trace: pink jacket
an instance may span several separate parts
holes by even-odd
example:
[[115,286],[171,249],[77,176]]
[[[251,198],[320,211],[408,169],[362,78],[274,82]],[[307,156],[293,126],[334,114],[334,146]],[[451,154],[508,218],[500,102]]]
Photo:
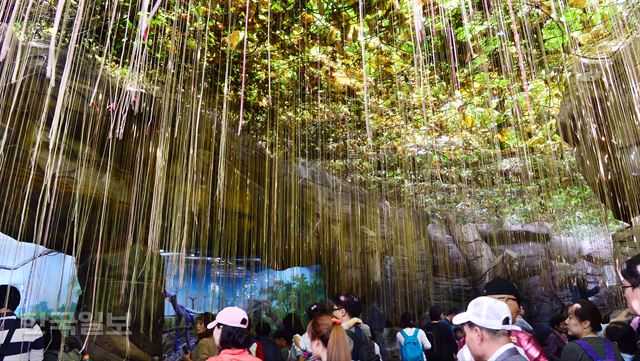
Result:
[[207,361],[261,361],[260,359],[250,354],[248,350],[244,349],[226,349],[221,351],[218,355],[208,358]]
[[531,333],[525,331],[513,330],[511,332],[511,337],[514,344],[522,348],[525,352],[528,359],[532,361],[548,361],[547,357],[544,353],[542,348]]

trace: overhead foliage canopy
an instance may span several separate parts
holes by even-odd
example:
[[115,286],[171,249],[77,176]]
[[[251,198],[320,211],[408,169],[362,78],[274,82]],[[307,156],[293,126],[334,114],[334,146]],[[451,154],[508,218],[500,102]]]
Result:
[[[206,91],[205,106],[215,110],[225,103],[226,126],[254,136],[273,155],[318,162],[356,184],[386,193],[409,192],[435,213],[457,207],[459,211],[486,218],[541,219],[541,214],[585,206],[597,211],[586,218],[602,220],[601,209],[577,174],[570,152],[557,133],[556,118],[567,75],[567,65],[597,52],[596,44],[626,36],[637,27],[639,6],[636,1],[584,0],[465,1],[461,0],[372,0],[368,1],[302,0],[211,0],[96,0],[92,2],[78,0],[65,2],[65,8],[84,12],[78,46],[128,81],[143,82],[147,87],[186,94]],[[43,40],[56,32],[54,24],[57,2],[42,2],[32,11],[39,20],[24,28],[18,20],[14,25],[22,37]],[[59,45],[70,44],[74,18],[67,15],[60,23]]]

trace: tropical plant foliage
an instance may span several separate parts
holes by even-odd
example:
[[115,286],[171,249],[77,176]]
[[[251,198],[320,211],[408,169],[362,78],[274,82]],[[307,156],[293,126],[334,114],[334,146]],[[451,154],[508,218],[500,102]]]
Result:
[[[554,208],[574,215],[576,206],[597,211],[586,218],[600,220],[601,209],[577,174],[570,150],[560,140],[555,119],[563,93],[569,64],[596,51],[594,44],[627,36],[637,25],[638,3],[634,1],[584,0],[465,1],[461,0],[315,0],[170,0],[162,1],[96,0],[79,43],[93,56],[124,77],[132,72],[129,55],[143,48],[145,81],[175,91],[174,84],[203,84],[211,94],[209,107],[227,102],[229,115],[240,132],[252,134],[273,154],[318,162],[357,184],[384,192],[401,187],[402,192],[412,192],[431,210],[454,208],[484,217],[534,219]],[[45,39],[50,33],[56,4],[45,2],[37,9],[45,19],[22,35]],[[61,45],[68,40],[72,17],[64,20]],[[77,1],[68,1],[66,7],[78,7]]]

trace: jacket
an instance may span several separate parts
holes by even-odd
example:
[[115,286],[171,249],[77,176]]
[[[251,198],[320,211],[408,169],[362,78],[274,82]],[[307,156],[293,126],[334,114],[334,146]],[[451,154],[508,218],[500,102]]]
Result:
[[520,354],[515,347],[511,347],[498,356],[495,360],[496,361],[527,361],[527,359],[521,355]]
[[557,331],[553,330],[549,335],[547,339],[547,345],[545,348],[545,352],[548,357],[550,361],[560,361],[561,354],[568,341],[567,337],[561,334]]
[[193,361],[206,361],[209,357],[213,356],[218,355],[219,352],[214,340],[213,337],[207,337],[198,341],[195,348],[192,353],[191,357]]
[[218,355],[208,358],[207,361],[261,361],[260,359],[252,355],[248,350],[244,349],[226,349],[221,351]]
[[521,347],[524,351],[528,359],[532,361],[548,361],[547,357],[543,351],[541,346],[537,342],[532,334],[525,331],[514,330],[510,332],[513,343],[517,346]]

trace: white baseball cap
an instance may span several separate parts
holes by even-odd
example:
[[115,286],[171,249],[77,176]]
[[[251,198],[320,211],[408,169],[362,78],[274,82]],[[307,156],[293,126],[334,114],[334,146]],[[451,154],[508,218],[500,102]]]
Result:
[[500,330],[519,330],[520,328],[511,324],[512,320],[511,313],[508,306],[505,302],[489,297],[482,296],[476,298],[469,303],[467,311],[459,314],[453,318],[452,323],[456,325],[460,325],[469,322],[487,329]]

